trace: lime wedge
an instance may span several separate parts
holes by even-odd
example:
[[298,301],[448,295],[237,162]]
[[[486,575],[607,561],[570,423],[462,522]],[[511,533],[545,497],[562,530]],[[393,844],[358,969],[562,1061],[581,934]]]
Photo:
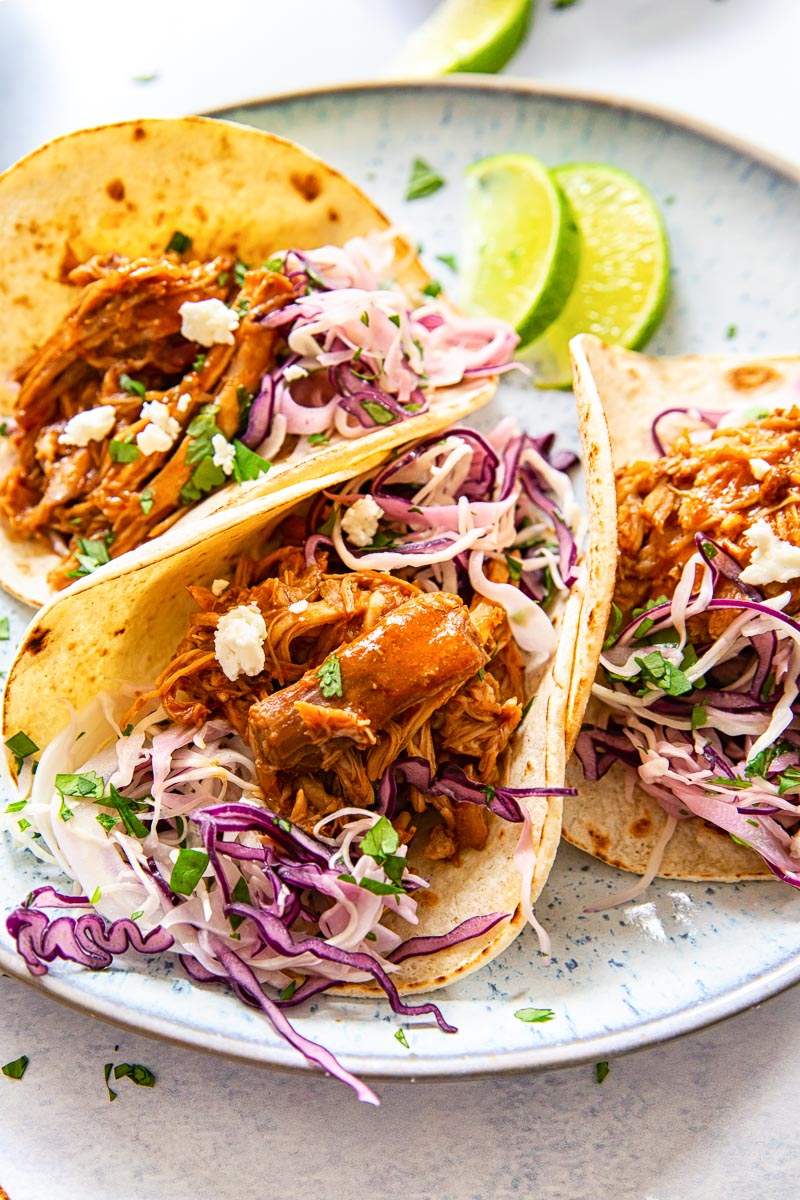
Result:
[[551,173],[565,194],[577,222],[581,240],[579,268],[574,288],[560,315],[541,338],[525,352],[524,360],[533,371],[537,387],[571,387],[572,380],[568,344],[572,336],[585,331],[632,350],[642,347],[655,330],[662,317],[667,302],[669,286],[669,251],[663,223],[654,201],[640,183],[624,171],[607,165],[578,163],[556,168]]
[[411,37],[400,57],[392,65],[393,72],[421,76],[440,75],[452,72],[494,73],[501,70],[521,45],[529,27],[534,0],[445,0],[433,14]]
[[546,168],[534,158],[523,154],[503,154],[479,161],[466,170],[467,197],[464,248],[462,252],[462,303],[466,312],[500,317],[516,328],[523,345],[539,337],[559,314],[570,294],[577,273],[580,244],[578,233],[564,195]]

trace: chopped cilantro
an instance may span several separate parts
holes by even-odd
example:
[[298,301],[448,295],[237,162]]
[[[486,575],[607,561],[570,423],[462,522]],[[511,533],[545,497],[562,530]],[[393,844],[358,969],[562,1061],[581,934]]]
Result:
[[67,822],[74,817],[74,812],[67,804],[65,799],[62,794],[61,803],[59,813],[60,818],[63,822]]
[[6,421],[3,421],[0,425],[0,436],[4,437],[8,436],[8,425]]
[[437,280],[433,279],[422,289],[422,294],[434,298],[438,297],[442,290],[442,286]]
[[225,271],[220,273],[217,277],[217,283],[220,287],[224,287],[228,284],[230,276],[229,272]]
[[728,326],[726,333],[726,339],[732,339],[736,337],[738,332],[738,328],[734,323]]
[[135,800],[122,796],[114,785],[109,784],[110,796],[103,799],[101,803],[108,807],[115,808],[118,812],[127,832],[135,837],[142,838],[147,837],[148,829],[139,819],[136,815],[137,808],[141,812],[146,806]]
[[197,885],[208,865],[209,857],[205,851],[183,848],[178,851],[178,856],[173,866],[170,878],[170,888],[173,892],[184,895],[191,895]]
[[514,1016],[521,1021],[527,1023],[545,1023],[555,1019],[555,1012],[549,1008],[536,1008],[530,1007],[520,1009],[514,1012]]
[[296,980],[291,980],[289,984],[280,992],[279,999],[282,1001],[288,1001],[293,997],[298,985]]
[[718,555],[718,548],[712,543],[708,541],[701,542],[701,550],[709,560],[713,560]]
[[382,881],[367,878],[357,881],[353,875],[347,874],[341,874],[337,877],[343,881],[354,884],[358,882],[358,886],[376,895],[402,895],[406,894],[404,888],[396,883],[386,883]]
[[409,201],[426,197],[433,194],[445,185],[445,180],[431,165],[421,158],[414,158],[405,197]]
[[784,740],[779,740],[766,748],[747,762],[744,773],[748,776],[759,776],[766,779],[771,765],[774,759],[785,753],[795,752],[796,748]]
[[691,691],[693,686],[681,669],[676,667],[663,657],[660,651],[655,650],[642,658],[636,657],[635,662],[640,666],[642,679],[645,685],[644,691],[657,687],[670,696],[679,696]]
[[89,899],[91,904],[93,905],[97,904],[102,897],[101,887],[97,886]]
[[536,698],[534,693],[528,700],[525,704],[522,709],[521,715],[520,722],[524,721],[530,710]]
[[112,1089],[109,1082],[113,1067],[113,1063],[106,1063],[104,1066],[104,1077],[109,1096],[109,1101],[112,1102],[117,1098],[117,1092]]
[[362,400],[361,405],[362,409],[374,420],[377,425],[383,426],[394,422],[396,418],[394,414],[380,402],[371,400]]
[[22,811],[27,804],[27,800],[20,800],[8,804],[4,810],[6,814],[11,814]]
[[480,667],[477,672],[477,676],[478,680],[482,682],[485,677],[485,667]]
[[579,0],[551,0],[551,8],[558,10],[568,8],[573,6],[579,2]]
[[330,439],[325,433],[313,433],[308,436],[309,445],[319,445],[328,444]]
[[88,575],[110,561],[109,548],[113,541],[113,534],[107,534],[99,538],[78,538],[78,549],[73,553],[80,566],[68,573],[68,578],[77,578]]
[[192,244],[192,238],[177,229],[172,235],[166,247],[167,252],[173,251],[181,255],[191,248]]
[[240,260],[237,259],[234,266],[234,277],[236,284],[240,287],[244,287],[245,278],[248,268],[246,264]]
[[208,356],[206,352],[200,352],[195,359],[192,365],[193,371],[197,373],[201,372],[205,366]]
[[365,940],[373,941],[377,941],[377,936],[374,932],[370,932],[364,935]]
[[409,1044],[405,1032],[401,1027],[394,1033],[394,1037],[404,1048],[409,1049]]
[[363,837],[360,846],[361,852],[380,861],[381,857],[388,855],[395,854],[400,844],[399,836],[394,828],[385,816],[381,816]]
[[272,466],[271,462],[263,458],[247,447],[239,439],[234,439],[234,477],[238,483],[256,479],[268,472]]
[[117,822],[118,818],[106,813],[101,813],[96,816],[97,821],[108,833]]
[[513,554],[506,553],[505,560],[511,581],[515,583],[519,581],[522,575],[523,568],[521,560]]
[[[240,904],[251,904],[251,899],[247,883],[243,876],[240,876],[235,885],[231,893],[231,901]],[[240,914],[232,914],[229,918],[230,925],[234,931],[238,929],[244,919]]]
[[[657,598],[652,600],[648,600],[644,606],[637,608],[632,611],[632,618],[637,618],[653,608],[668,602],[668,596],[662,595]],[[634,640],[639,640],[645,637],[655,623],[653,619],[649,618],[645,618],[638,623],[634,636]]]
[[691,715],[691,730],[694,732],[707,723],[707,711],[706,707],[702,705],[693,707]]
[[150,488],[146,488],[139,496],[139,501],[142,512],[147,516],[153,508],[154,500],[153,494]]
[[705,780],[706,784],[711,784],[735,790],[749,789],[753,786],[752,782],[738,777],[716,776]]
[[129,1078],[136,1086],[152,1088],[155,1083],[155,1075],[150,1069],[141,1064],[120,1063],[113,1068],[114,1079]]
[[2,1066],[2,1072],[6,1077],[19,1080],[23,1078],[29,1063],[29,1056],[23,1055],[16,1059]]
[[66,796],[86,798],[102,798],[105,790],[104,779],[93,770],[82,774],[55,774],[55,787],[62,796]]
[[268,270],[268,271],[280,273],[282,271],[284,264],[282,257],[279,255],[271,258],[264,263],[264,269]]
[[24,760],[40,749],[24,731],[20,731],[5,741],[6,747],[11,751],[15,758],[17,770],[20,770]]
[[250,307],[250,299],[246,297],[240,297],[237,301],[235,307],[235,312],[242,318],[248,311]]
[[450,268],[454,272],[458,272],[458,265],[456,257],[453,255],[435,255],[437,260]]
[[135,921],[143,916],[143,910],[137,910],[132,913],[130,919]]
[[139,381],[132,379],[127,373],[121,373],[119,380],[120,385],[128,394],[137,395],[144,399],[146,396],[146,390],[144,384]]
[[612,621],[607,633],[606,639],[603,643],[603,649],[607,648],[614,644],[616,640],[620,630],[622,622],[622,614],[621,610],[616,604],[612,602]]
[[341,666],[337,654],[331,654],[316,672],[320,682],[320,690],[325,698],[341,697],[343,693],[342,688]]
[[369,326],[369,315],[366,311],[361,313],[360,320],[365,326]]
[[8,616],[0,617],[0,641],[9,640],[9,620]]
[[216,416],[219,410],[217,405],[209,404],[203,406],[200,411],[187,428],[187,434],[190,440],[185,453],[185,461],[187,465],[195,465],[189,482],[180,491],[180,501],[185,504],[190,504],[200,499],[204,493],[210,491],[224,483],[226,478],[223,470],[213,463],[214,452],[213,437],[223,434],[216,422]]
[[787,792],[800,786],[800,768],[793,766],[788,766],[778,777],[778,781],[779,795],[783,795]]
[[595,1064],[595,1076],[597,1084],[602,1084],[608,1075],[610,1070],[608,1061],[602,1061]]
[[399,314],[393,314],[389,316],[389,321],[399,328],[400,327],[401,319]]
[[119,439],[112,439],[109,443],[109,453],[112,461],[120,463],[128,463],[135,462],[140,456],[140,451],[137,445],[131,441]]
[[25,832],[29,828],[31,827],[31,822],[26,819],[27,818],[23,818],[18,821],[18,827],[21,832]]

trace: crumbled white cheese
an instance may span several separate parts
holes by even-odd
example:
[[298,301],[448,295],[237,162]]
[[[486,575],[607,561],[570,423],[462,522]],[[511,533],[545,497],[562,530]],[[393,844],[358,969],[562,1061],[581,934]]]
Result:
[[308,376],[308,371],[304,368],[296,364],[294,364],[286,368],[283,374],[283,379],[287,382],[292,382]]
[[308,599],[301,599],[288,606],[288,611],[294,614],[298,615],[305,612],[309,605]]
[[234,340],[233,333],[239,325],[239,317],[219,299],[214,298],[195,302],[188,301],[183,303],[179,310],[182,319],[181,332],[186,339],[206,347],[210,347],[216,344],[232,344]]
[[140,416],[149,422],[136,436],[136,443],[141,453],[146,457],[154,453],[168,451],[180,433],[181,427],[179,422],[169,414],[168,406],[158,400],[143,403]]
[[102,405],[76,414],[67,423],[59,438],[61,444],[81,447],[85,447],[92,441],[102,441],[112,429],[116,420],[116,412],[114,407],[110,405]]
[[749,566],[741,572],[740,577],[745,583],[758,586],[774,582],[787,582],[800,576],[800,547],[779,539],[765,520],[761,519],[745,532],[744,537],[754,548]]
[[265,661],[264,641],[267,634],[265,621],[257,605],[253,603],[246,606],[237,606],[220,617],[215,633],[215,655],[228,680],[235,681],[240,675],[255,676],[264,669]]
[[354,502],[347,511],[342,520],[342,529],[350,542],[357,547],[364,547],[369,545],[373,542],[383,510],[371,495],[366,495]]
[[230,476],[234,470],[235,452],[235,448],[233,444],[227,440],[223,434],[216,434],[211,438],[211,443],[214,450],[214,454],[212,460],[213,464],[221,468],[226,476]]
[[143,403],[140,414],[141,418],[150,421],[165,433],[173,440],[179,435],[181,427],[180,423],[170,415],[168,406],[158,400]]
[[174,439],[162,429],[152,423],[148,423],[136,436],[136,443],[142,455],[147,456],[156,453],[169,451]]
[[212,594],[216,597],[220,596],[230,587],[230,581],[223,579],[215,579],[211,585]]
[[183,415],[187,412],[192,403],[192,397],[190,393],[183,393],[178,398],[176,405],[177,412]]
[[758,482],[762,481],[771,469],[771,464],[763,458],[756,457],[749,460],[749,464],[754,477]]

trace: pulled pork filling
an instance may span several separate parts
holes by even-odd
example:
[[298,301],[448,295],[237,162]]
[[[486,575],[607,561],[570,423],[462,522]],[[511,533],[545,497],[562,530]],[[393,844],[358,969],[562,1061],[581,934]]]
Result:
[[[413,583],[367,570],[328,574],[326,555],[309,564],[300,548],[286,547],[258,562],[241,560],[231,584],[219,598],[208,587],[190,589],[198,607],[184,639],[147,700],[158,695],[169,718],[190,727],[217,715],[225,717],[254,751],[258,779],[269,806],[309,831],[323,816],[348,805],[373,808],[378,783],[401,755],[422,758],[434,773],[443,762],[454,763],[488,789],[500,782],[500,758],[522,716],[523,668],[503,609],[477,596],[469,609],[456,595],[424,592]],[[455,858],[462,847],[483,848],[488,830],[484,809],[443,796],[428,796],[405,783],[403,809],[394,822],[405,842],[413,836],[415,816],[431,806],[439,812],[424,851],[432,859]],[[224,671],[214,646],[223,616],[243,610],[260,617],[266,630],[263,669],[251,674]]]
[[[197,444],[215,432],[230,440],[237,433],[243,419],[243,400],[250,399],[274,361],[278,336],[261,319],[293,297],[292,287],[284,276],[262,268],[237,274],[233,258],[219,257],[209,262],[179,262],[176,256],[132,259],[112,255],[93,259],[71,271],[67,280],[82,289],[74,306],[44,345],[16,372],[19,390],[10,441],[18,457],[0,484],[0,509],[16,536],[42,538],[66,557],[49,578],[57,588],[166,529],[204,489],[196,487]],[[210,300],[227,305],[235,300],[238,323],[229,340],[206,348],[182,335],[181,306]],[[104,433],[71,437],[67,425],[78,413],[110,408]],[[148,444],[146,426],[162,429]]]
[[[779,539],[800,545],[800,409],[777,411],[735,427],[719,427],[712,432],[683,430],[672,443],[668,455],[653,461],[635,461],[617,470],[618,531],[619,549],[615,601],[625,616],[663,593],[671,594],[696,547],[695,536],[700,533],[714,539],[744,568],[750,561],[753,551],[744,535],[757,520],[765,520]],[[723,580],[718,595],[740,595],[733,584]],[[790,611],[796,610],[800,597],[800,586],[795,581]],[[764,594],[773,596],[786,589],[779,584],[768,584]]]

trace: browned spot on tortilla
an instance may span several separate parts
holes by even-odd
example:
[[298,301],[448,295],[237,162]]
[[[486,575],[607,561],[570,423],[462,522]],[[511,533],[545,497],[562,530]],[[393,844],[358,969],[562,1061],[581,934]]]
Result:
[[25,644],[26,651],[31,655],[38,655],[45,647],[49,639],[50,629],[40,629],[31,635]]
[[653,827],[651,818],[648,814],[644,814],[638,818],[630,825],[629,830],[632,837],[639,838],[646,838],[651,832]]
[[290,178],[292,185],[305,200],[310,202],[316,199],[319,195],[321,191],[321,184],[317,175],[312,171],[305,173],[296,171],[291,173]]
[[162,210],[156,214],[154,219],[154,223],[157,227],[163,224],[166,213]]
[[146,138],[147,134],[145,129],[141,126],[137,125],[133,130],[132,136],[134,141],[139,141]]
[[125,184],[120,178],[116,177],[108,182],[105,189],[108,196],[114,201],[119,202],[123,200],[125,196]]
[[337,223],[340,219],[338,212],[332,208],[328,212],[328,219],[333,223]]
[[112,636],[116,637],[124,635],[126,631],[126,627],[120,627],[114,631]]
[[767,365],[754,363],[755,364],[747,364],[731,369],[727,375],[728,382],[735,390],[747,391],[760,387],[779,378],[778,372],[773,368]]
[[206,210],[203,205],[196,203],[193,210],[199,221],[204,222],[208,221],[208,215]]
[[424,889],[420,888],[418,896],[415,896],[418,906],[429,907],[436,905],[439,901],[437,894],[431,889]]
[[587,826],[587,832],[593,848],[596,853],[603,854],[607,853],[610,845],[610,839],[608,835],[595,830],[592,826]]
[[14,296],[12,303],[13,305],[30,309],[33,307],[30,297],[26,294]]

